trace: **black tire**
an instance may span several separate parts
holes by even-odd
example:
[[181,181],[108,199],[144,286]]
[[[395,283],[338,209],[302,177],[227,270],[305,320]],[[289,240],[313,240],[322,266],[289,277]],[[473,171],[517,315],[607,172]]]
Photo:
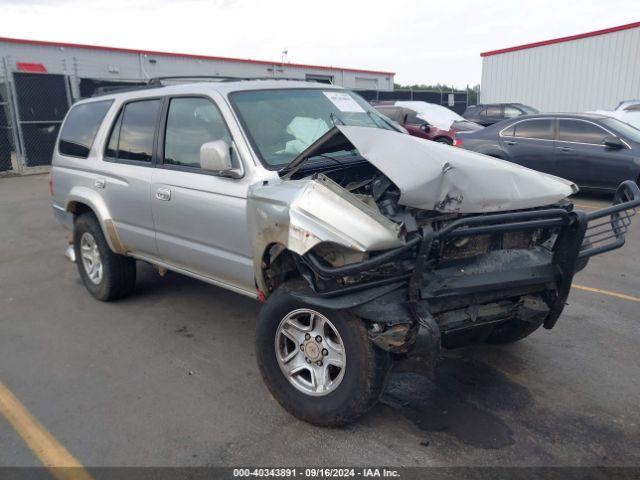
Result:
[[[126,296],[133,292],[136,279],[136,265],[134,259],[117,254],[112,251],[107,243],[98,220],[93,213],[85,213],[77,217],[74,224],[73,239],[77,267],[84,284],[88,291],[97,299],[103,301],[112,301]],[[81,253],[81,239],[84,233],[89,233],[95,240],[102,264],[102,279],[96,284],[90,279],[82,260]]]
[[435,140],[435,141],[439,143],[448,144],[446,145],[452,146],[453,144],[453,143],[449,138],[443,137],[441,137]]
[[528,336],[537,330],[542,324],[542,322],[529,322],[518,319],[513,319],[501,324],[497,325],[485,339],[485,343],[492,344],[504,344],[516,342]]
[[[376,404],[384,389],[387,376],[391,363],[390,355],[376,347],[369,339],[364,321],[346,311],[328,310],[308,305],[295,299],[289,292],[300,287],[298,282],[287,282],[279,287],[268,299],[260,312],[256,335],[256,353],[258,365],[264,381],[274,397],[284,409],[299,419],[318,426],[333,427],[349,424],[361,416]],[[335,390],[323,396],[313,396],[299,390],[292,384],[281,370],[276,357],[276,334],[280,323],[287,314],[301,308],[311,309],[325,316],[335,327],[342,338],[346,359],[344,375]]]

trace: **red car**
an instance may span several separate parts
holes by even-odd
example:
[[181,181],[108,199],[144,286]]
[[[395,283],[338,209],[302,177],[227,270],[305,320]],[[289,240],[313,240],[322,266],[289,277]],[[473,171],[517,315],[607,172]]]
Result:
[[[419,112],[406,106],[394,104],[381,104],[375,105],[376,110],[404,127],[410,135],[450,145],[453,145],[454,136],[457,132],[464,131],[474,131],[484,127],[466,120],[461,117],[461,120],[456,119],[457,114],[441,106],[424,102],[410,102],[424,104],[429,106],[431,111],[438,109],[442,109],[448,112],[452,119],[442,119],[442,115],[434,115],[435,120],[428,121],[429,111],[425,112]],[[448,124],[448,129],[442,128]]]

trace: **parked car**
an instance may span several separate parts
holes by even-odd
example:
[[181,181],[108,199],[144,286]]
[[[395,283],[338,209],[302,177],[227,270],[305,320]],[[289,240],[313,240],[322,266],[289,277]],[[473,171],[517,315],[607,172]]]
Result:
[[391,105],[375,105],[376,110],[395,122],[402,127],[411,135],[429,140],[452,145],[454,133],[451,129],[443,130],[418,117],[417,112],[411,109],[403,107]]
[[[66,115],[53,156],[51,182],[54,214],[72,233],[72,251],[83,284],[96,299],[110,302],[135,291],[137,261],[184,274],[264,302],[255,332],[257,367],[275,399],[293,415],[317,425],[340,425],[353,421],[375,404],[383,390],[392,360],[417,355],[432,367],[441,347],[451,348],[475,342],[508,343],[524,338],[541,326],[552,329],[564,307],[574,273],[585,266],[590,256],[622,246],[625,229],[612,227],[621,213],[640,204],[640,190],[632,183],[622,184],[612,208],[587,214],[574,209],[569,198],[577,189],[572,182],[471,152],[417,139],[399,130],[356,94],[331,85],[274,79],[221,81],[156,87],[117,93],[78,102]],[[583,241],[602,225],[611,234],[598,244]],[[218,318],[212,304],[211,321],[234,322],[233,318]]]
[[633,100],[629,100],[621,101],[618,105],[615,110],[620,111],[636,111],[640,110],[640,99],[635,99]]
[[474,133],[462,134],[456,138],[456,146],[513,162],[543,172],[569,179],[584,189],[598,191],[615,191],[618,185],[625,180],[640,181],[640,131],[631,126],[616,119],[596,114],[544,114],[522,117],[502,122]]
[[515,118],[523,115],[536,114],[540,112],[532,107],[519,103],[497,103],[493,104],[480,104],[467,107],[463,115],[466,119],[484,126],[488,126],[506,119]]
[[376,104],[375,108],[381,113],[404,127],[411,135],[446,144],[452,145],[455,132],[472,131],[483,128],[479,125],[468,121],[446,107],[419,101],[395,101],[397,102]]
[[618,109],[609,111],[605,110],[598,110],[585,113],[592,113],[606,116],[610,117],[615,118],[623,122],[628,124],[637,129],[640,129],[640,103],[638,104],[630,105],[623,109]]

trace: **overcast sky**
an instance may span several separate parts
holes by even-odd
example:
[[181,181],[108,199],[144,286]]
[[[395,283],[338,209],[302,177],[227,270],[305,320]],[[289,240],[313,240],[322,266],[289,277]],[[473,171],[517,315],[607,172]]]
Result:
[[585,0],[579,1],[545,0],[424,1],[274,0],[184,0],[0,0],[0,36],[91,44],[176,52],[270,60],[280,60],[283,48],[288,48],[288,60],[292,62],[394,71],[397,83],[453,84],[458,88],[479,83],[481,74],[480,52],[634,22],[640,20],[640,5],[637,0]]

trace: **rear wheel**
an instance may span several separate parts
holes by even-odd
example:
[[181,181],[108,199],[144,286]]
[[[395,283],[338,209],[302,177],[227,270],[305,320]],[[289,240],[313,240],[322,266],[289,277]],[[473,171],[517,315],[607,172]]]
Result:
[[435,140],[436,142],[446,144],[452,146],[453,144],[453,143],[450,139],[445,137],[442,137]]
[[259,369],[266,384],[274,397],[288,412],[302,420],[321,426],[337,426],[351,423],[371,408],[377,401],[383,390],[390,363],[389,354],[378,349],[369,339],[364,322],[349,312],[323,309],[303,303],[291,295],[291,284],[284,284],[270,296],[260,313],[256,336],[256,350]]
[[96,298],[102,301],[109,301],[124,297],[133,291],[136,278],[136,267],[134,259],[113,253],[107,243],[97,219],[93,213],[84,213],[75,220],[73,236],[76,261],[80,275],[88,291]]

